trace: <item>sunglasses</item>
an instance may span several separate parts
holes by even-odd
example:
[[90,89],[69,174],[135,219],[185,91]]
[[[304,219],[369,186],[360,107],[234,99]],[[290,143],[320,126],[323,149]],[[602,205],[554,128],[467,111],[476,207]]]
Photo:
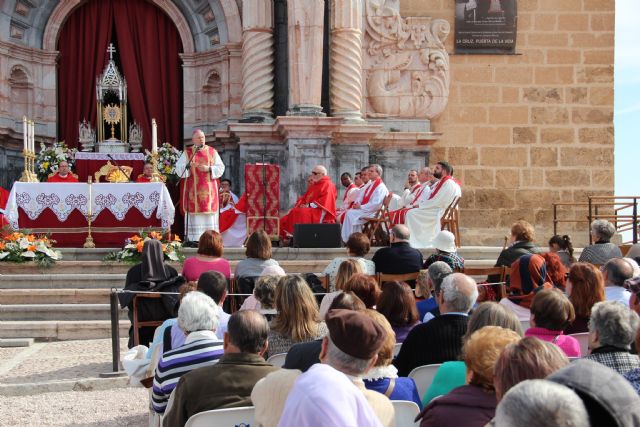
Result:
[[320,173],[318,172],[311,172],[313,176],[314,175],[315,176],[316,175],[320,175]]

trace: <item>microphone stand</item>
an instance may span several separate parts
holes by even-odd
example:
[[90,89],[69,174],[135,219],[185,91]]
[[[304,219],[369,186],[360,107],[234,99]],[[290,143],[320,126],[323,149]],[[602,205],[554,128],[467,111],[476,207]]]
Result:
[[[185,181],[183,188],[181,199],[179,202],[184,202],[185,206],[185,240],[183,246],[186,247],[191,247],[192,243],[189,236],[189,217],[188,204],[186,200],[186,190],[187,184]],[[191,157],[188,161],[182,173],[179,177],[180,180],[185,179],[185,173],[190,170],[191,165],[196,154],[202,147],[202,145],[198,145],[195,149]]]
[[128,182],[132,182],[131,176],[126,173],[119,164],[111,155],[112,154],[107,153],[107,157],[111,160],[112,160],[114,164],[125,177],[127,177],[128,181]]

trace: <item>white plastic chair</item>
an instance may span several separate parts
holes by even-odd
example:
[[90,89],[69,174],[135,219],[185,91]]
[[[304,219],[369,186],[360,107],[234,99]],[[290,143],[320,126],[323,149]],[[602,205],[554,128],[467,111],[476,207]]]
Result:
[[431,384],[436,373],[441,364],[432,364],[428,365],[420,366],[414,369],[409,373],[408,377],[413,378],[416,384],[420,398],[424,395]]
[[255,409],[252,405],[251,407],[242,407],[207,411],[196,414],[190,417],[184,427],[209,427],[213,426],[218,427],[241,427],[253,425],[255,422]]
[[395,357],[399,354],[401,347],[402,343],[396,343],[394,347],[393,356]]
[[414,401],[392,400],[391,402],[393,406],[395,413],[395,426],[400,427],[419,426],[419,423],[414,421],[416,417],[420,412],[418,405]]
[[568,335],[574,338],[579,342],[581,351],[581,356],[583,357],[589,354],[589,335],[588,331],[583,333],[578,333]]
[[277,367],[281,367],[284,366],[287,353],[278,353],[280,354],[275,354],[271,356],[267,359],[267,362]]

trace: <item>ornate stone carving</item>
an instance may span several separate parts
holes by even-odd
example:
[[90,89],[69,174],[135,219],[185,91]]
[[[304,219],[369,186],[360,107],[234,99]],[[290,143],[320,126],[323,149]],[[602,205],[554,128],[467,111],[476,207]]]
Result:
[[362,115],[362,4],[361,0],[332,0],[331,35],[331,47],[330,65],[331,73],[330,92],[332,116],[339,117],[354,121],[362,121]]
[[367,116],[373,117],[425,118],[432,119],[442,113],[448,101],[450,79],[449,60],[444,44],[451,28],[447,20],[418,17],[402,18],[399,13],[399,2],[395,0],[365,0],[366,7],[365,14],[366,23],[364,68],[368,74],[366,85]]
[[271,117],[274,99],[274,53],[272,0],[245,0],[245,6],[243,10],[242,78],[243,84],[242,109],[244,117],[255,116]]

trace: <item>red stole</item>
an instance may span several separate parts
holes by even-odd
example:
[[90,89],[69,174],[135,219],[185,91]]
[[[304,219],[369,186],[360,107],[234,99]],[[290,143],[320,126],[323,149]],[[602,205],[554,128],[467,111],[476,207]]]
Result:
[[420,186],[420,189],[414,197],[414,199],[411,205],[412,207],[416,207],[417,205],[418,200],[424,191],[424,189],[429,185],[425,184]]
[[442,186],[445,182],[451,179],[454,179],[454,183],[455,182],[459,184],[459,181],[455,180],[452,176],[448,175],[447,175],[439,181],[434,190],[431,194],[429,198],[429,200],[435,197],[435,196],[438,192]]
[[353,183],[351,183],[347,188],[343,196],[343,203],[346,199],[348,194],[351,189],[357,188],[357,186]]
[[205,145],[194,154],[194,145],[188,148],[184,151],[187,161],[193,157],[189,177],[181,181],[181,195],[185,195],[181,200],[181,207],[183,214],[185,209],[191,213],[214,213],[218,211],[218,204],[219,200],[218,193],[219,184],[217,179],[211,178],[211,171],[202,172],[196,167],[203,165],[212,167],[215,163],[216,155],[216,149]]
[[235,222],[239,215],[236,211],[246,214],[247,210],[247,202],[246,193],[244,193],[239,199],[233,208],[220,213],[219,222],[219,232],[222,233],[231,227]]
[[373,193],[377,187],[378,186],[382,183],[382,180],[383,179],[379,178],[366,190],[361,203],[360,202],[361,207],[362,205],[366,205],[369,201]]
[[[10,193],[6,190],[4,188],[0,187],[0,209],[4,210],[6,207]],[[8,225],[8,222],[3,214],[0,214],[0,228],[4,227],[4,226]]]
[[137,177],[136,182],[137,183],[150,183],[152,178],[147,177],[143,174],[141,174]]
[[47,182],[59,183],[72,182],[78,182],[78,180],[74,175],[70,173],[65,177],[60,177],[59,173],[55,173],[55,174],[48,178]]

